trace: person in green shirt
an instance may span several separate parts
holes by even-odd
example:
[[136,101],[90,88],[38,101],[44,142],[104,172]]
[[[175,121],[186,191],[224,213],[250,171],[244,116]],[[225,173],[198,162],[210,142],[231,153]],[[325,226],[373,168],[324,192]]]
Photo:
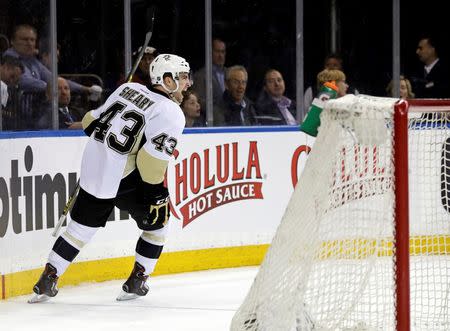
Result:
[[320,125],[320,116],[325,102],[331,99],[334,99],[345,95],[347,91],[348,87],[345,74],[339,70],[334,70],[326,69],[317,74],[317,80],[320,87],[318,94],[312,103],[305,119],[301,125],[300,130],[312,136],[316,137],[318,133],[318,129]]

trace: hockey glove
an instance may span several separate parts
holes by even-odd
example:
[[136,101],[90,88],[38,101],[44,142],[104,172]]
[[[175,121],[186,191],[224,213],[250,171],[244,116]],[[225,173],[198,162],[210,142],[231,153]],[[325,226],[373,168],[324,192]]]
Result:
[[167,222],[170,216],[169,195],[168,189],[161,184],[152,185],[145,182],[141,188],[140,194],[142,194],[138,199],[147,206],[146,212],[142,220],[141,228],[144,230],[154,230],[162,228]]
[[155,229],[163,227],[167,222],[170,215],[169,198],[168,193],[165,197],[161,195],[154,198],[152,202],[150,203],[150,207],[149,212],[143,221],[143,226],[148,226]]

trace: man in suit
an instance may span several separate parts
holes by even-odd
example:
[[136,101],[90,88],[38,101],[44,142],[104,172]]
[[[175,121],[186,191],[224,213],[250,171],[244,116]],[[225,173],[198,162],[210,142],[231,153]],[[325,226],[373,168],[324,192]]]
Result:
[[258,122],[262,125],[296,125],[298,124],[295,118],[296,110],[296,105],[294,101],[285,96],[285,83],[282,75],[278,70],[270,69],[265,73],[264,80],[264,86],[257,100],[256,105],[258,118]]
[[416,51],[417,56],[424,66],[416,74],[411,76],[411,80],[416,97],[423,98],[443,98],[450,97],[450,77],[449,75],[450,71],[448,65],[439,57],[437,41],[430,36],[424,36],[419,41]]
[[[84,114],[87,110],[78,109],[73,107],[69,107],[71,99],[71,91],[67,80],[59,76],[57,81],[58,85],[58,125],[59,129],[82,129],[81,120]],[[49,83],[46,93],[46,101],[43,102],[39,110],[35,123],[37,129],[52,129],[52,93],[51,86]]]
[[[213,100],[213,104],[217,104],[220,101],[225,90],[225,74],[226,70],[225,66],[226,56],[226,46],[225,42],[220,39],[216,38],[212,40],[212,80]],[[199,96],[202,109],[206,109],[205,105],[206,99],[206,71],[205,66],[197,71],[194,75],[194,83],[193,87],[195,91]]]

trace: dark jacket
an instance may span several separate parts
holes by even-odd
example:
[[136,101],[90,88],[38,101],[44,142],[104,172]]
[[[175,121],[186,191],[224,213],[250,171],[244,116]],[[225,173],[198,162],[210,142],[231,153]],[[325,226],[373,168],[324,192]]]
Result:
[[[71,123],[81,121],[84,112],[79,109],[72,107],[59,107],[58,110],[59,129],[66,129],[70,126],[65,123]],[[42,104],[42,105],[39,111],[35,116],[36,118],[35,125],[35,129],[52,129],[52,106],[51,102],[47,101]]]
[[411,80],[413,91],[417,98],[446,98],[450,97],[450,71],[448,65],[440,59],[433,67],[430,72],[426,76],[424,71],[424,67],[421,67],[416,73],[411,76]]
[[235,103],[232,99],[227,89],[224,91],[222,99],[220,103],[214,106],[214,126],[250,126],[259,124],[256,118],[256,111],[254,103],[246,97],[244,97],[245,107]]
[[[263,90],[259,96],[256,103],[257,118],[259,123],[262,125],[284,125],[288,124],[286,120],[278,106],[277,102],[270,96],[269,96],[267,92]],[[291,114],[295,119],[296,106],[294,101],[291,100],[284,96],[284,102],[288,105],[287,108]]]
[[[200,99],[199,101],[202,107],[202,109],[206,109],[205,104],[206,106],[206,72],[205,68],[202,68],[193,74],[193,88],[198,95]],[[213,65],[212,80],[212,90],[213,104],[219,103],[222,97],[223,91],[220,83],[217,77],[216,71],[221,70],[223,71],[223,74],[225,74],[226,68],[220,69]]]

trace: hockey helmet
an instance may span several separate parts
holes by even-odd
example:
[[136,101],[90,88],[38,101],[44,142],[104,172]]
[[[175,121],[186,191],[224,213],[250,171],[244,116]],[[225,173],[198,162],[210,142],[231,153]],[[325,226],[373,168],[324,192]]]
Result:
[[178,87],[179,73],[190,73],[190,68],[189,63],[183,58],[176,55],[170,54],[160,54],[154,59],[150,65],[149,71],[152,85],[160,85],[164,86],[163,82],[163,78],[165,74],[171,74]]

